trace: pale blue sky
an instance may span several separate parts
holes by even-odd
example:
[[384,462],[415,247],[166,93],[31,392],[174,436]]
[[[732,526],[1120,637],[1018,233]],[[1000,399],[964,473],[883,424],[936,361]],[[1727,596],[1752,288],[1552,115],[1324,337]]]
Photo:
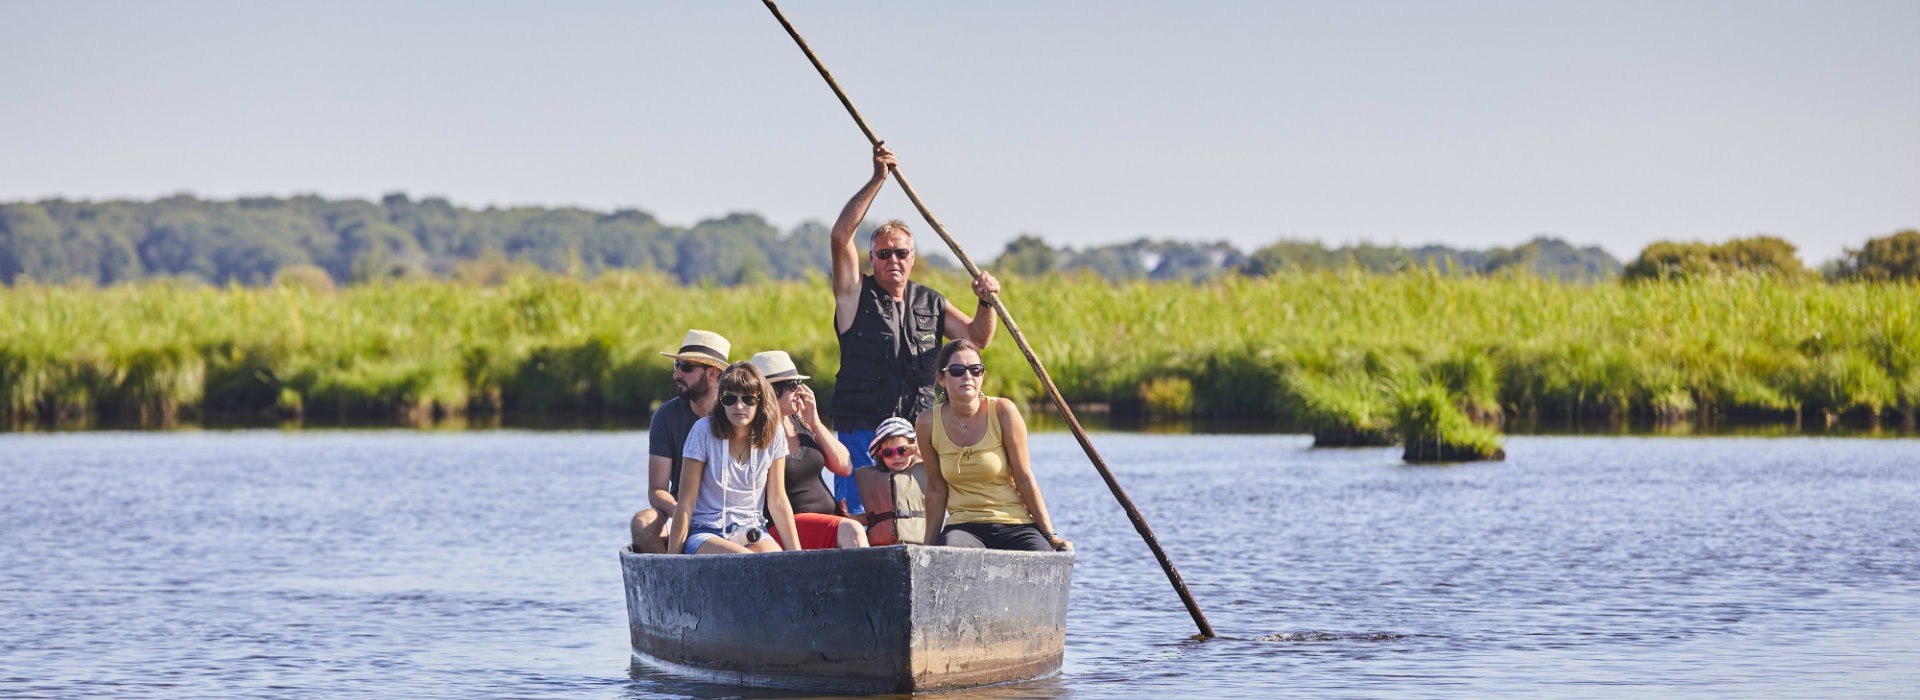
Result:
[[[1920,2],[803,2],[781,6],[833,70],[940,219],[982,261],[1022,231],[1074,246],[1145,237],[1230,240],[1248,250],[1282,237],[1487,247],[1550,234],[1630,257],[1649,241],[1781,234],[1812,264],[1920,220]],[[829,221],[868,173],[865,141],[760,2],[0,2],[0,200],[308,193],[371,198],[395,190],[476,206],[520,204],[637,207],[680,225],[737,210],[759,211],[784,229],[807,219]],[[905,198],[889,188],[872,215],[918,220]]]

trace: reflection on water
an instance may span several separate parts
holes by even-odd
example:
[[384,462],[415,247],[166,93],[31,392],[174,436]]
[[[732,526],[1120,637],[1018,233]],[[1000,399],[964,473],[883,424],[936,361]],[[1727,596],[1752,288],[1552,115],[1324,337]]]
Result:
[[[648,416],[566,412],[535,414],[497,414],[385,419],[364,417],[309,416],[299,420],[249,414],[220,413],[163,425],[146,424],[87,416],[65,419],[57,423],[0,423],[0,432],[31,432],[225,430],[411,430],[441,432],[517,430],[542,431],[631,431],[647,429]],[[1876,416],[1811,415],[1802,419],[1786,412],[1779,416],[1747,418],[1714,417],[1662,420],[1640,417],[1612,420],[1551,418],[1509,419],[1499,428],[1508,435],[1712,437],[1824,437],[1903,438],[1920,437],[1920,425],[1907,418],[1882,419]],[[1088,431],[1172,435],[1211,434],[1266,435],[1307,432],[1302,426],[1260,417],[1216,418],[1195,416],[1159,417],[1088,409],[1076,408],[1076,420]],[[1031,429],[1037,432],[1069,432],[1067,420],[1048,402],[1025,412]]]
[[[688,679],[655,668],[647,663],[637,661],[629,667],[628,676],[633,682],[625,697],[634,698],[707,698],[726,697],[777,700],[816,698],[823,697],[817,693],[770,688],[728,686]],[[859,697],[880,700],[906,700],[931,697],[962,697],[968,700],[1021,700],[1065,697],[1072,694],[1072,685],[1058,675],[1032,680],[937,694],[878,694]]]
[[[1434,696],[1674,694],[1902,697],[1920,688],[1920,442],[1896,440],[1513,436],[1505,463],[1404,467],[1395,449],[1308,450],[1305,436],[1101,433],[1094,438],[1222,637],[1202,642],[1152,557],[1067,434],[1035,435],[1035,466],[1061,530],[1079,545],[1062,675],[953,697]],[[420,697],[804,697],[690,682],[631,663],[616,552],[643,487],[643,432],[267,431],[0,435],[0,620],[0,695],[145,697],[370,695]]]

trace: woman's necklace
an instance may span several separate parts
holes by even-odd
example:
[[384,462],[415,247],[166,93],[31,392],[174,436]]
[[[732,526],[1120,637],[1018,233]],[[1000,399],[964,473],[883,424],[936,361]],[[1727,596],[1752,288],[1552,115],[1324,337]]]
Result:
[[970,430],[972,420],[978,418],[980,410],[976,407],[975,411],[970,415],[963,419],[958,412],[958,407],[950,404],[949,407],[950,414],[954,417],[956,423],[964,430]]
[[731,456],[737,464],[746,464],[751,454],[752,447],[750,442],[739,448],[735,448],[731,440],[729,443],[729,452]]

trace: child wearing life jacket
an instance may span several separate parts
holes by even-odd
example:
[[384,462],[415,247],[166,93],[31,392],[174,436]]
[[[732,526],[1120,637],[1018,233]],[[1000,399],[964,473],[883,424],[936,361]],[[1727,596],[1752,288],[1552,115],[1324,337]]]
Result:
[[866,510],[867,538],[873,547],[901,543],[926,544],[925,496],[926,472],[918,451],[914,426],[903,418],[893,417],[885,420],[878,427],[868,449],[874,463],[853,471]]

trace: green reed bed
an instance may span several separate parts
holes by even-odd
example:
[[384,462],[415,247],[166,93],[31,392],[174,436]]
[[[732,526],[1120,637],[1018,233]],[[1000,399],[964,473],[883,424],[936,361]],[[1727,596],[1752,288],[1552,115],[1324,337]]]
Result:
[[[477,411],[642,413],[672,391],[666,360],[656,352],[675,348],[687,327],[728,326],[766,331],[728,333],[786,347],[803,361],[829,358],[831,337],[822,330],[832,317],[818,308],[825,291],[797,284],[725,289],[684,288],[652,276],[611,276],[588,282],[556,277],[524,277],[498,288],[427,282],[358,287],[331,294],[292,288],[214,288],[157,284],[103,289],[29,286],[0,292],[0,415],[16,421],[127,417],[164,421],[185,413],[220,411],[351,417],[395,417],[416,420]],[[760,348],[742,342],[740,356]]]
[[1097,380],[1062,383],[1069,400],[1126,402],[1126,375],[1144,363],[1159,377],[1182,376],[1195,383],[1194,412],[1245,413],[1254,406],[1311,430],[1327,444],[1377,443],[1406,407],[1407,386],[1445,386],[1453,407],[1480,424],[1496,424],[1505,416],[1573,420],[1733,415],[1790,418],[1809,411],[1826,417],[1901,418],[1910,422],[1920,393],[1920,289],[1910,285],[1788,283],[1760,277],[1727,277],[1667,283],[1572,285],[1526,277],[1462,278],[1416,273],[1393,276],[1326,274],[1263,280],[1237,279],[1195,288],[1141,284],[1115,287],[1064,280],[1035,281],[1028,296],[1011,286],[1017,304],[1031,297],[1029,317],[1044,318],[1048,334],[1036,340],[1037,351],[1053,365],[1113,368]]
[[[1904,284],[1820,284],[1737,277],[1639,284],[1565,284],[1533,278],[1325,273],[1197,284],[1111,283],[1081,276],[1007,280],[1006,300],[1068,401],[1160,415],[1264,416],[1312,431],[1326,444],[1378,444],[1429,438],[1422,430],[1461,433],[1461,444],[1498,448],[1483,429],[1509,417],[1554,420],[1680,419],[1718,415],[1911,420],[1920,398],[1920,288]],[[161,422],[200,412],[423,419],[474,412],[641,414],[673,392],[660,350],[673,349],[687,328],[710,328],[731,338],[737,360],[762,349],[787,349],[828,393],[837,359],[824,280],[719,288],[684,287],[653,275],[611,275],[599,278],[522,277],[495,288],[421,281],[326,291],[153,284],[107,288],[26,286],[0,291],[0,416],[15,423],[104,417]],[[1004,331],[988,351],[989,391],[1032,403],[1043,393]],[[935,277],[935,287],[965,294],[961,279]]]

